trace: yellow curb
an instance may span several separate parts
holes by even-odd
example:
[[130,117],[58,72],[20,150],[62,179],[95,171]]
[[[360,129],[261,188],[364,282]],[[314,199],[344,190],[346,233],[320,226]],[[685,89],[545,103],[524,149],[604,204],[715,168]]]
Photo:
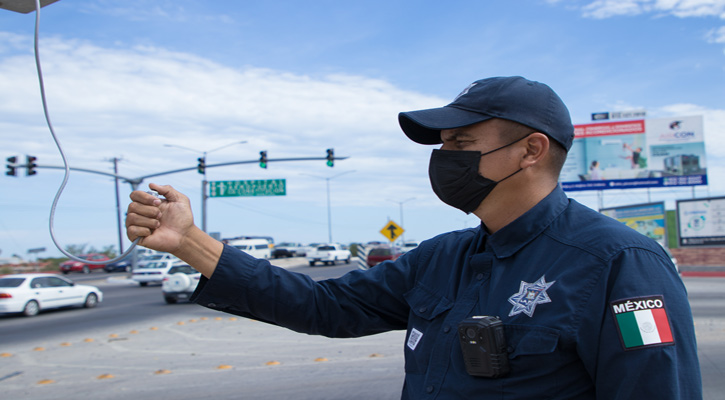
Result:
[[183,325],[186,323],[184,321],[181,321],[177,322],[177,325]]
[[223,370],[224,369],[230,369],[234,368],[230,365],[227,365],[223,364],[218,366],[217,365],[217,369]]
[[369,356],[370,358],[383,357],[383,355],[378,353],[374,353]]
[[45,351],[45,348],[43,347],[36,347],[32,350],[35,351]]
[[97,375],[97,379],[110,379],[115,378],[115,376],[111,374],[102,374],[98,376]]
[[206,317],[202,317],[199,319],[204,321],[209,319]]
[[110,334],[109,337],[112,338],[117,338],[120,336],[117,334]]
[[154,331],[158,330],[158,327],[153,327],[149,328],[150,330]]
[[37,384],[42,385],[55,383],[55,381],[51,379],[44,379],[39,381],[38,380]]
[[231,321],[235,321],[239,318],[234,317],[230,317],[229,320]]
[[68,347],[72,346],[72,344],[68,342],[64,342],[59,345],[63,347]]
[[89,343],[94,341],[95,340],[91,338],[87,338],[83,340],[85,341],[83,342]]
[[319,357],[321,358],[317,358],[313,361],[318,362],[325,362],[329,361],[328,359],[324,357]]
[[195,319],[190,319],[189,321],[190,323],[194,323],[198,321]]
[[136,330],[132,330],[128,333],[131,334],[137,334],[140,333]]
[[215,317],[215,320],[219,321],[223,319],[222,317]]
[[159,375],[166,374],[170,374],[171,372],[170,370],[164,369],[160,369],[156,371],[155,370],[154,374]]
[[12,357],[13,355],[13,354],[5,352],[6,353],[0,353],[0,357],[6,358],[8,357]]
[[277,361],[270,361],[265,364],[265,365],[269,366],[280,365],[281,363]]

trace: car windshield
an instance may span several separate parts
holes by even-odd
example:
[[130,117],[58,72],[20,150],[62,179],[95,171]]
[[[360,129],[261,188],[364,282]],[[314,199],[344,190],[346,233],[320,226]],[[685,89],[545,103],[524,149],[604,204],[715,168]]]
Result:
[[369,255],[374,256],[388,256],[392,254],[391,249],[389,248],[377,248],[370,250]]
[[334,246],[319,246],[317,249],[317,250],[322,251],[336,250]]
[[170,269],[168,273],[169,274],[180,273],[189,274],[193,274],[198,272],[188,265],[181,265],[179,266],[175,266]]
[[168,265],[166,262],[160,261],[162,262],[151,262],[147,264],[140,265],[136,268],[141,269],[159,269],[164,268]]
[[0,278],[0,288],[9,288],[18,287],[24,282],[25,278]]

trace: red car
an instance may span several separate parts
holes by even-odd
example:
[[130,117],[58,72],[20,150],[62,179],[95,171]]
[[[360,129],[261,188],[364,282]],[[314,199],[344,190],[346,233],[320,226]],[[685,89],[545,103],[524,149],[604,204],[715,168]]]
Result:
[[[67,274],[70,272],[76,272],[89,273],[95,269],[104,269],[105,264],[91,264],[85,263],[78,261],[73,260],[69,260],[60,264],[60,270],[63,274]],[[96,253],[92,253],[78,256],[79,258],[96,262],[101,261],[106,261],[111,259],[104,254]]]
[[367,258],[367,263],[369,267],[373,267],[379,263],[388,260],[395,260],[403,254],[403,253],[398,247],[381,246],[372,248],[368,253]]

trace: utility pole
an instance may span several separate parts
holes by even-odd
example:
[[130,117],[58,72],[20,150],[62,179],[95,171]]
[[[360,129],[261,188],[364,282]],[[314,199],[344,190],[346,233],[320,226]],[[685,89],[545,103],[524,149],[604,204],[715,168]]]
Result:
[[118,237],[119,243],[119,255],[124,253],[122,230],[122,222],[120,200],[119,187],[118,166],[118,162],[120,159],[115,156],[112,160],[114,167],[114,174],[116,202],[117,218]]

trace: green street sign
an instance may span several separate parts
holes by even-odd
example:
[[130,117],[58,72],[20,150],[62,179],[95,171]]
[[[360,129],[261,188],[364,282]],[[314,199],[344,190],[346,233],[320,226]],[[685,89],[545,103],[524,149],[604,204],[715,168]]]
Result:
[[250,180],[228,181],[210,181],[209,184],[210,197],[228,197],[251,196],[286,196],[286,179],[277,179],[275,180]]

